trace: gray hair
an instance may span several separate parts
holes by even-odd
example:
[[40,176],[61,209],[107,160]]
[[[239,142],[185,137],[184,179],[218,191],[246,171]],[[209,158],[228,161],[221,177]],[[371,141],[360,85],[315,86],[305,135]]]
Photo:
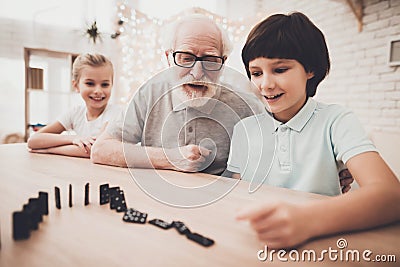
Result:
[[162,47],[164,51],[172,50],[175,48],[176,34],[178,30],[184,23],[195,20],[203,20],[208,21],[215,25],[219,31],[221,35],[222,47],[222,56],[228,56],[232,52],[233,46],[231,41],[228,36],[227,32],[218,25],[212,20],[206,16],[201,14],[192,14],[188,15],[181,19],[168,24],[165,27],[165,29],[161,35],[162,39]]

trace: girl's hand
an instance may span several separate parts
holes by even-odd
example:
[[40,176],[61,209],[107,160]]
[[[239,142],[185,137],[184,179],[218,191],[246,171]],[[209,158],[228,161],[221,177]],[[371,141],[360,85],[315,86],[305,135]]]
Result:
[[73,139],[72,144],[77,146],[81,148],[86,152],[84,153],[90,154],[91,148],[94,143],[96,139],[96,137],[83,137],[77,136]]
[[310,226],[310,222],[313,218],[308,217],[305,211],[308,208],[305,206],[286,203],[267,203],[259,206],[249,208],[240,212],[237,217],[238,220],[249,220],[251,227],[256,231],[258,238],[271,248],[289,248],[302,243],[312,237],[312,230]]

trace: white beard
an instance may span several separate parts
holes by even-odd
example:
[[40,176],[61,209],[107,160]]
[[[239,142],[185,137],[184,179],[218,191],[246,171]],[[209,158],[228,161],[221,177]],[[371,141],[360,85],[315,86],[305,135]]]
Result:
[[[189,74],[184,77],[178,80],[182,84],[174,90],[177,96],[186,106],[191,107],[200,107],[205,105],[211,98],[215,96],[220,89],[220,86],[212,82],[206,77],[204,77],[200,80],[194,80],[192,76]],[[193,84],[201,86],[204,86],[204,88],[199,87],[198,89],[194,88],[187,84]]]

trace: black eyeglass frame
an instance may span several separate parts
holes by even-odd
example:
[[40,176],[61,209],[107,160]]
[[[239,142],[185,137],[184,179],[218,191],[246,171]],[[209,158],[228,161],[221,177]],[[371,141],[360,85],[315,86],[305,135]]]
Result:
[[[220,71],[222,68],[225,61],[225,57],[220,56],[208,55],[203,56],[199,57],[193,54],[188,52],[179,51],[175,51],[171,54],[173,55],[174,62],[177,66],[185,68],[192,68],[198,60],[199,61],[200,61],[202,65],[203,70],[210,71]],[[189,55],[194,57],[194,60],[192,65],[188,66],[178,64],[176,60],[176,55],[178,54],[182,54]],[[206,62],[215,63],[215,65],[219,65],[219,68],[217,69],[207,69],[204,64],[205,60]],[[216,58],[221,60],[221,63],[217,62],[206,60],[205,59],[208,58]]]

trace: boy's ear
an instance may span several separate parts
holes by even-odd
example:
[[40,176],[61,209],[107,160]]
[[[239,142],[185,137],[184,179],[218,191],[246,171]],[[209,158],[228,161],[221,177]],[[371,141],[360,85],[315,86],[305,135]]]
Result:
[[76,92],[80,93],[79,87],[78,86],[78,82],[74,80],[72,80],[72,86],[75,90]]
[[315,77],[314,72],[308,72],[307,75],[307,79],[310,79],[314,77],[314,75]]

